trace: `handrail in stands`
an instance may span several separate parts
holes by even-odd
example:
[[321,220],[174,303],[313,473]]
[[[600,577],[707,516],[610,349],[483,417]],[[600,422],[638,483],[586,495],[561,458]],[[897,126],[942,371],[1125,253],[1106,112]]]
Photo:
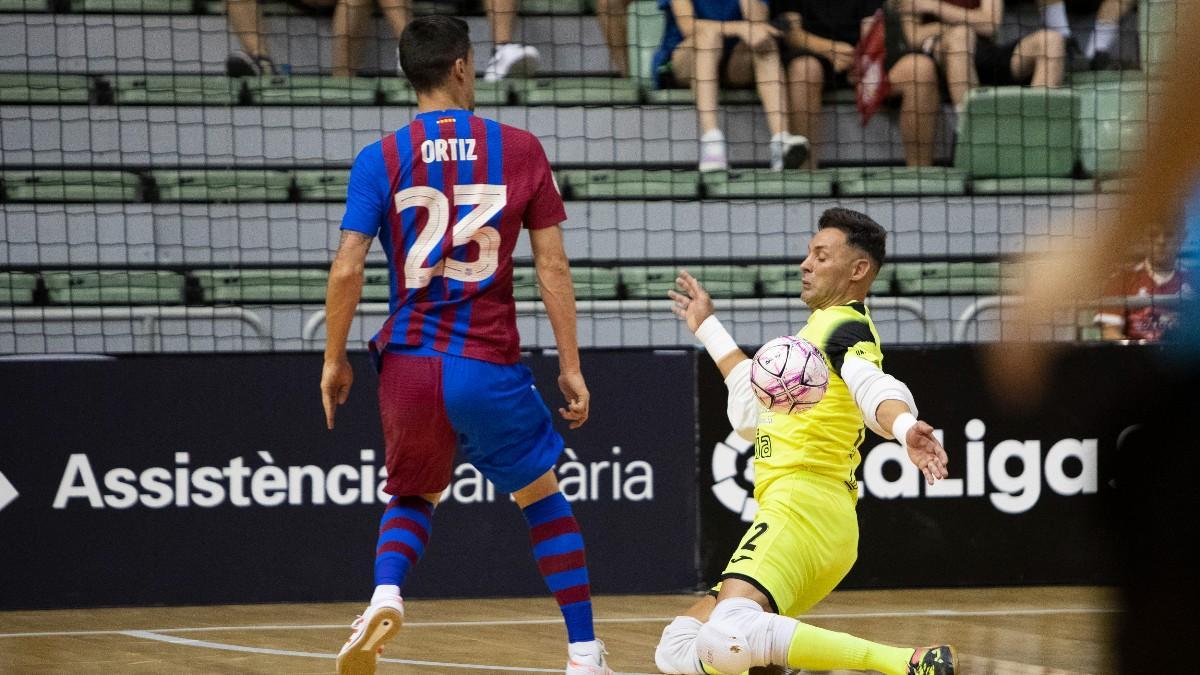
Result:
[[[989,296],[980,298],[964,309],[955,323],[953,331],[953,342],[965,342],[969,326],[978,320],[978,315],[985,311],[1008,306],[1017,306],[1023,303],[1023,297],[1015,295],[1006,296]],[[1184,299],[1178,295],[1149,295],[1145,296],[1117,296],[1105,297],[1089,303],[1083,303],[1087,306],[1119,305],[1124,308],[1136,309],[1151,306],[1171,307],[1180,303]]]
[[[267,337],[268,327],[259,315],[240,307],[106,306],[99,307],[0,307],[0,321],[13,323],[47,321],[56,322],[110,320],[140,320],[147,334],[158,338],[154,331],[158,321],[164,319],[233,319],[251,327],[260,338]],[[155,351],[161,351],[161,345],[155,340]]]

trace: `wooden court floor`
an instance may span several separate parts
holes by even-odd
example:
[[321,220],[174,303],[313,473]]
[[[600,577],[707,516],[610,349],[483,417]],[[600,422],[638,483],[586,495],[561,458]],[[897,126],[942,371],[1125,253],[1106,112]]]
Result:
[[[348,634],[348,625],[362,608],[360,604],[293,604],[0,612],[0,673],[332,673],[334,655]],[[957,645],[966,675],[1017,675],[1116,672],[1111,627],[1118,611],[1113,589],[1081,587],[1023,588],[837,592],[815,608],[804,620],[819,626],[893,644],[912,645],[947,642]],[[385,652],[379,673],[418,674],[561,672],[565,662],[565,634],[557,609],[550,599],[408,600],[406,626]],[[596,597],[597,635],[607,642],[613,668],[624,673],[654,673],[653,650],[664,624],[693,602],[694,595]]]

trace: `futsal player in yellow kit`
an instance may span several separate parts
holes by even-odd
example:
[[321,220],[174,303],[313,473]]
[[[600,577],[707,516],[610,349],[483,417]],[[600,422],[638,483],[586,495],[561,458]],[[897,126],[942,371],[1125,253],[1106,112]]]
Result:
[[798,335],[820,348],[830,372],[830,384],[821,403],[799,415],[772,413],[759,405],[749,386],[750,361],[714,316],[712,302],[700,283],[681,271],[672,311],[687,322],[717,364],[729,390],[728,416],[738,434],[755,441],[755,496],[760,508],[722,575],[714,597],[708,595],[665,628],[654,657],[664,673],[741,673],[754,666],[774,665],[813,670],[874,670],[889,675],[959,675],[952,646],[896,648],[801,623],[795,619],[830,593],[850,570],[857,556],[858,528],[855,507],[859,488],[854,476],[866,428],[900,442],[930,484],[947,476],[947,458],[930,425],[917,419],[917,407],[906,385],[883,372],[879,337],[863,300],[885,257],[886,231],[866,215],[837,207],[822,214],[802,267],[802,300],[814,311]]

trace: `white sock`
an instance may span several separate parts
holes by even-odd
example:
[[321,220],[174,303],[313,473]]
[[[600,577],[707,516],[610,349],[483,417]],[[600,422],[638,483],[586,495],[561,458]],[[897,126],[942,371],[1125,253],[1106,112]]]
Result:
[[602,648],[598,640],[570,643],[568,645],[568,651],[570,659],[582,664],[595,665],[600,665],[602,654]]
[[664,630],[655,651],[655,662],[660,671],[672,673],[699,673],[696,646],[696,639],[703,623],[691,616],[677,616]]
[[1044,23],[1046,28],[1059,32],[1066,37],[1071,36],[1071,30],[1065,9],[1065,2],[1055,2],[1045,6],[1042,11]]
[[1094,57],[1097,52],[1111,52],[1112,48],[1116,43],[1119,38],[1119,24],[1108,22],[1096,21],[1094,32],[1089,40],[1085,54],[1089,58]]
[[731,598],[720,602],[710,617],[709,622],[724,622],[736,626],[742,633],[749,644],[752,664],[756,666],[777,665],[786,666],[788,653],[796,626],[798,622],[794,619],[766,612],[758,603],[747,598]]
[[711,129],[703,134],[700,139],[701,142],[707,142],[724,141],[725,139],[723,132],[719,129]]
[[370,604],[372,606],[378,605],[387,600],[400,600],[399,586],[395,585],[380,585],[375,588]]

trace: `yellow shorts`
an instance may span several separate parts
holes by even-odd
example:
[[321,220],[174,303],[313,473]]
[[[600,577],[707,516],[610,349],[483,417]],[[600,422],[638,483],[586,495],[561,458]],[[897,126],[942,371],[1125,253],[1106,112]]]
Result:
[[845,483],[805,471],[793,471],[772,481],[759,494],[759,511],[722,574],[722,579],[734,578],[749,582],[766,595],[777,613],[795,617],[805,612],[829,594],[851,569],[857,557],[858,525],[855,508],[856,496],[849,491]]

